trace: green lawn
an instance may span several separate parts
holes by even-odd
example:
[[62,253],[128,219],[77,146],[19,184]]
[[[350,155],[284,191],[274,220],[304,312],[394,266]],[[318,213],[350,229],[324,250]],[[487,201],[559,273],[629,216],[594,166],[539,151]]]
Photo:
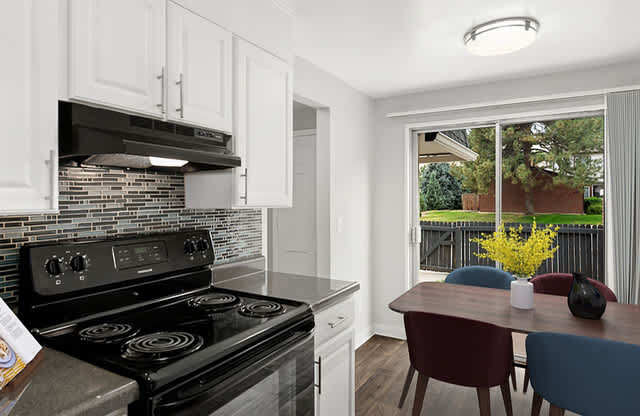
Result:
[[[422,212],[421,221],[430,221],[453,222],[461,221],[472,222],[493,222],[495,218],[494,213],[482,213],[470,211],[454,210],[438,210]],[[538,224],[585,224],[598,225],[602,223],[602,219],[601,215],[558,214],[536,214],[535,219]],[[502,213],[503,222],[510,223],[532,223],[535,216],[520,215],[522,214]]]

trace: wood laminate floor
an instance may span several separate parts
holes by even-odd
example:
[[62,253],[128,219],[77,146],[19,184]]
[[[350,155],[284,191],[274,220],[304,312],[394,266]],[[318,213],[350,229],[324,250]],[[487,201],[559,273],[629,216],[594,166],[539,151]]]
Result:
[[[406,342],[386,337],[374,336],[356,351],[356,416],[410,416],[414,398],[417,375],[414,379],[406,401],[402,410],[397,407],[401,391],[409,365],[409,360]],[[438,416],[479,415],[478,403],[475,389],[456,386],[430,379],[421,416]],[[530,387],[526,395],[522,393],[524,371],[517,368],[518,392],[512,391],[512,397],[514,416],[529,416],[531,412],[532,391]],[[499,387],[491,389],[491,414],[499,416],[506,415]],[[544,402],[541,415],[548,415],[548,403]],[[572,412],[566,412],[565,416],[574,416]]]

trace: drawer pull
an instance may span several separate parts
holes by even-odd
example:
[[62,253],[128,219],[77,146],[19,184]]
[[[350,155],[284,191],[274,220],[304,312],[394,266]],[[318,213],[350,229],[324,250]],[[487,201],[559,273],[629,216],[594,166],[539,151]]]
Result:
[[333,329],[334,328],[335,328],[341,324],[345,321],[345,317],[343,316],[339,316],[335,321],[331,322],[328,323],[329,327]]
[[318,395],[321,395],[322,391],[322,357],[320,356],[319,355],[318,360],[313,362],[318,366],[318,384],[314,384],[315,387],[318,388]]

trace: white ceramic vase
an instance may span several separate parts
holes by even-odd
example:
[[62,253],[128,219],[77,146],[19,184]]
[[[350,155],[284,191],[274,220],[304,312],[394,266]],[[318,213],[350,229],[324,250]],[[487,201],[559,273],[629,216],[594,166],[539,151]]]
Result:
[[511,289],[511,305],[516,308],[521,309],[533,309],[534,305],[534,296],[533,285],[525,279],[519,279],[512,281],[510,285]]

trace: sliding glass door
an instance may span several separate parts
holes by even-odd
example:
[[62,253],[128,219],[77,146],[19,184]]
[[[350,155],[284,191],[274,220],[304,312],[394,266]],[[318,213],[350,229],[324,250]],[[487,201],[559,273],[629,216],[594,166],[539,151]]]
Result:
[[459,267],[478,264],[495,264],[476,255],[481,250],[472,239],[495,230],[503,222],[507,228],[522,225],[525,234],[529,232],[535,220],[538,227],[551,225],[559,227],[557,242],[559,248],[556,255],[541,266],[537,273],[557,272],[562,273],[581,272],[600,280],[604,279],[604,148],[603,115],[594,114],[569,114],[526,120],[509,119],[474,127],[452,126],[417,133],[419,211],[421,236],[418,281],[441,280],[444,273]]

